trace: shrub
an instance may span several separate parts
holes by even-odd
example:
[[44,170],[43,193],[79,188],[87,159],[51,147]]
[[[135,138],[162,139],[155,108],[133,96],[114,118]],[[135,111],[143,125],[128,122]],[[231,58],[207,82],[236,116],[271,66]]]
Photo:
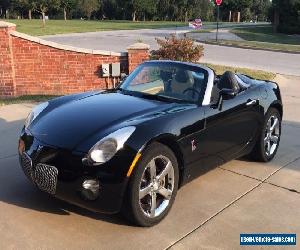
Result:
[[190,62],[198,62],[203,55],[204,55],[203,50],[204,52],[204,49],[202,45],[195,45],[192,39],[186,38],[187,37],[182,38],[178,38],[174,35],[172,35],[172,36],[161,39],[156,38],[156,40],[160,48],[156,50],[151,51],[151,55],[152,59],[159,60],[170,60]]

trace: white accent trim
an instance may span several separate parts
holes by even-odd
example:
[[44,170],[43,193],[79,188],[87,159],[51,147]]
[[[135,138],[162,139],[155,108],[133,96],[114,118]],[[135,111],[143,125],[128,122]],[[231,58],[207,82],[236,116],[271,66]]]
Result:
[[[81,48],[74,47],[57,43],[55,42],[48,41],[37,37],[32,36],[22,33],[15,31],[10,32],[11,35],[17,37],[43,45],[58,49],[63,50],[80,53],[89,54],[99,55],[112,56],[127,56],[128,53],[126,52],[119,53],[110,51],[96,50]],[[8,27],[10,26],[6,26],[4,27]],[[1,26],[1,21],[0,24]]]
[[206,89],[204,97],[202,104],[204,106],[206,106],[210,104],[211,102],[211,98],[214,82],[214,73],[211,69],[206,67],[201,67],[206,70],[207,70],[208,74],[208,80]]

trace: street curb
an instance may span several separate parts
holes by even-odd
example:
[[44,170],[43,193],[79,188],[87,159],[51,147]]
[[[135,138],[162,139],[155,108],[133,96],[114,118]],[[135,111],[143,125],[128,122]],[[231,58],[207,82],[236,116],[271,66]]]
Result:
[[202,41],[197,39],[193,39],[197,42],[205,44],[220,46],[236,48],[247,49],[263,51],[267,51],[283,53],[290,54],[300,54],[300,52],[294,51],[296,52],[290,51],[279,50],[264,48],[260,48],[244,46],[235,45],[223,44],[219,44],[215,42],[206,41]]

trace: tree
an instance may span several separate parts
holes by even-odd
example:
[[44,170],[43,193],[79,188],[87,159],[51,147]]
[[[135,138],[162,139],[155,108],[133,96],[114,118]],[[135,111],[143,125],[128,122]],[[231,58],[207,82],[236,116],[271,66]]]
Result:
[[157,7],[157,14],[159,19],[162,20],[167,20],[168,18],[168,10],[170,3],[170,1],[168,0],[158,0]]
[[144,3],[142,9],[144,21],[146,20],[146,15],[154,15],[157,9],[157,5],[158,1],[156,0],[147,0],[149,1],[144,1]]
[[145,0],[132,0],[132,21],[137,21],[137,16],[138,12],[140,12],[142,10],[143,2]]
[[132,0],[131,4],[132,14],[132,20],[135,21],[137,21],[141,16],[145,21],[146,19],[146,15],[148,14],[152,15],[156,12],[157,8],[157,5],[158,1],[156,0]]
[[250,8],[245,8],[241,13],[241,19],[245,21],[248,21],[253,20],[253,13],[252,13]]
[[43,27],[45,27],[46,22],[45,17],[45,16],[49,9],[58,9],[60,5],[60,0],[33,0],[32,2],[33,10],[38,12],[38,13],[42,14]]
[[252,7],[251,5],[251,10],[252,14],[256,17],[257,21],[266,21],[267,18],[269,13],[269,10],[271,6],[271,2],[268,0],[253,0]]
[[83,13],[88,19],[92,19],[91,18],[93,12],[98,10],[100,5],[100,4],[99,0],[79,0],[78,3],[78,5],[80,9]]
[[21,13],[25,12],[23,11],[28,11],[28,19],[32,20],[32,11],[34,6],[33,5],[33,0],[14,0],[10,1],[12,2],[13,9],[19,11]]
[[[35,11],[39,13],[43,16],[46,12],[50,15],[56,15],[59,8],[65,19],[67,19],[67,16],[73,16],[80,17],[85,16],[89,18],[94,15],[100,18],[119,19],[146,20],[177,20],[186,21],[191,18],[200,17],[204,20],[208,20],[212,15],[212,4],[211,0],[48,0],[0,0],[0,13],[8,13],[8,9],[18,13],[22,16],[27,15],[31,20],[31,13]],[[42,22],[45,23],[44,17]]]
[[76,0],[60,0],[61,2],[61,7],[63,8],[64,16],[64,20],[67,20],[67,12],[76,7],[78,1]]
[[103,10],[102,13],[104,16],[105,17],[111,19],[121,19],[123,20],[132,18],[132,8],[131,1],[129,0],[123,1],[125,0],[103,0],[101,8]]
[[252,0],[227,0],[222,3],[221,8],[228,9],[234,11],[242,11],[246,8],[249,8],[251,6],[252,2]]
[[101,15],[101,19],[105,19],[107,18],[112,19],[116,19],[120,18],[121,19],[125,19],[125,12],[126,8],[125,5],[127,1],[121,0],[105,0],[100,2]]
[[5,18],[9,18],[9,9],[11,5],[11,4],[10,0],[0,0],[0,11],[2,14],[3,15],[4,13]]
[[[270,0],[224,0],[221,6],[221,13],[222,13],[226,15],[228,15],[230,11],[239,12],[241,12],[242,21],[249,21],[247,20],[252,19],[255,17],[265,20],[270,7]],[[227,16],[225,20],[228,20]]]
[[214,3],[210,1],[204,0],[196,0],[195,2],[195,6],[192,8],[191,13],[190,19],[193,18],[201,18],[201,19],[209,21],[213,19]]
[[181,0],[177,1],[173,0],[158,0],[157,7],[157,15],[160,20],[174,20],[187,21],[190,19],[200,18],[204,20],[211,20],[213,15],[213,11],[214,5],[210,0]]
[[274,15],[275,18],[278,17],[278,27],[276,27],[276,30],[280,32],[291,34],[300,34],[300,0],[273,0],[272,3]]

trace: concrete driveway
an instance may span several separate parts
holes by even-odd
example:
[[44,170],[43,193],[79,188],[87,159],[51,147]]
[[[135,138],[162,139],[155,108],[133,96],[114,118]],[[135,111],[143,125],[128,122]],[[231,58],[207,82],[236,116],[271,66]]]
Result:
[[39,191],[28,182],[18,164],[17,151],[17,139],[24,120],[33,105],[27,104],[13,105],[0,107],[0,244],[0,249],[167,249],[239,249],[239,233],[296,233],[300,235],[300,131],[300,77],[285,77],[279,76],[281,84],[285,106],[282,140],[278,154],[273,162],[266,164],[237,160],[205,173],[197,179],[183,187],[179,192],[174,206],[168,217],[160,224],[152,228],[139,228],[131,226],[117,216],[109,216],[93,213],[55,199]]
[[[203,44],[204,48],[204,56],[201,60],[201,62],[211,63],[239,67],[244,67],[264,70],[287,75],[296,75],[300,76],[300,54],[292,54],[268,51],[235,48],[213,45]],[[105,50],[109,47],[113,51],[125,51],[128,46],[139,41],[141,41],[150,45],[152,49],[156,49],[157,45],[155,38],[163,38],[175,33],[181,34],[190,30],[186,28],[170,28],[166,29],[150,29],[114,31],[95,32],[47,36],[43,37],[44,39],[72,46],[93,49]],[[199,35],[207,36],[208,35],[204,33]]]

